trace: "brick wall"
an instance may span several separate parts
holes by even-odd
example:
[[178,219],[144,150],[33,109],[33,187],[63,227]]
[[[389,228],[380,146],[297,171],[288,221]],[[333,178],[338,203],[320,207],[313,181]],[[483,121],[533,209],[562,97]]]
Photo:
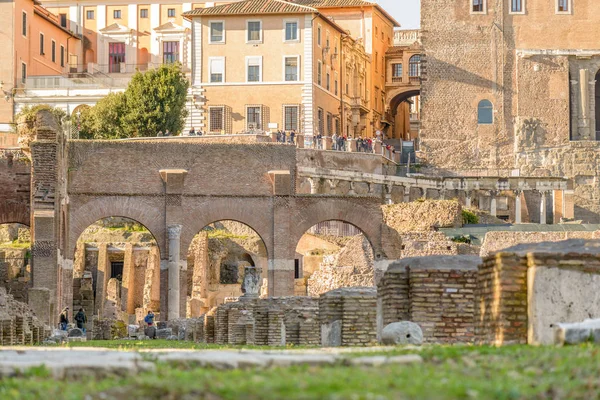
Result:
[[5,156],[0,156],[0,186],[2,189],[0,192],[0,224],[9,223],[18,223],[30,225],[29,209],[30,197],[31,165],[28,159],[15,159],[10,153]]
[[403,259],[391,265],[378,285],[378,309],[381,328],[390,323],[406,320],[417,323],[423,331],[425,343],[468,343],[474,340],[474,316],[475,294],[477,279],[477,265],[482,262],[478,256],[430,256]]

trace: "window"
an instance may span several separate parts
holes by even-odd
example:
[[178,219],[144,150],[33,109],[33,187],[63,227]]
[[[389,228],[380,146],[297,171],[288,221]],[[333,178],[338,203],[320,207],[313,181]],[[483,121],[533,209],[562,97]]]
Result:
[[478,105],[478,124],[493,124],[493,107],[492,103],[488,100],[481,100]]
[[248,21],[247,24],[247,42],[257,42],[261,41],[262,37],[261,26],[262,25],[261,21]]
[[225,58],[209,58],[209,67],[210,83],[220,83],[225,81]]
[[40,55],[44,55],[45,54],[44,49],[44,34],[40,33]]
[[392,64],[392,82],[396,83],[400,83],[402,82],[403,70],[403,64],[399,63],[395,63],[397,64]]
[[378,72],[379,68],[378,69],[379,65],[379,59],[378,52],[375,52],[375,71]]
[[327,135],[330,136],[333,134],[333,118],[332,114],[328,112],[327,115]]
[[51,58],[52,62],[56,63],[56,43],[53,39],[51,42]]
[[559,13],[570,13],[571,9],[571,0],[555,0],[557,1],[556,12]]
[[175,11],[175,9],[174,8],[170,8],[167,10],[167,14],[169,18],[175,17],[176,16]]
[[322,34],[322,30],[321,26],[318,26],[317,31],[317,43],[319,47],[321,46],[322,42],[322,37],[321,39]]
[[287,131],[298,130],[298,114],[299,106],[284,106],[284,130]]
[[67,28],[67,15],[63,13],[61,14],[59,14],[60,20],[60,26],[64,28]]
[[334,92],[337,97],[338,94],[338,75],[336,71],[335,75],[334,88]]
[[121,10],[114,10],[113,13],[113,18],[116,19],[121,19]]
[[140,9],[140,18],[148,18],[148,9]]
[[318,61],[317,70],[317,83],[320,87],[322,84],[322,62],[320,61]]
[[326,48],[329,49],[330,47],[330,36],[329,31],[327,31],[326,36]]
[[224,21],[214,21],[209,23],[210,27],[210,43],[225,43],[224,25]]
[[94,18],[94,10],[87,10],[86,13],[86,19],[91,20],[95,19]]
[[246,111],[247,129],[261,129],[261,106],[247,106]]
[[420,77],[421,75],[421,56],[419,55],[413,55],[409,60],[409,77],[412,78]]
[[297,41],[299,36],[298,31],[298,22],[296,21],[289,21],[285,22],[285,41]]
[[294,277],[295,279],[299,279],[301,278],[300,273],[300,261],[299,259],[295,259],[294,262]]
[[523,4],[524,0],[509,0],[510,4],[510,12],[513,13],[523,13]]
[[329,92],[330,90],[330,72],[328,71],[326,75],[326,88]]
[[26,83],[27,73],[27,67],[25,63],[21,63],[21,81],[24,85]]
[[60,66],[63,67],[65,66],[65,50],[64,46],[61,45],[60,48]]
[[318,108],[318,129],[319,129],[318,133],[323,134],[324,132],[324,111],[322,108]]
[[27,35],[27,16],[26,12],[22,12],[22,35],[26,37]]
[[287,57],[286,55],[285,60],[285,81],[294,82],[299,80],[298,67],[299,62],[298,61],[299,57],[297,56]]
[[109,72],[114,73],[121,72],[121,63],[125,63],[125,43],[119,42],[109,43]]
[[261,76],[262,64],[262,57],[246,57],[247,71],[247,82],[262,82]]
[[163,64],[170,64],[179,61],[179,41],[164,41],[163,44]]
[[221,133],[224,129],[224,107],[209,107],[209,128],[210,132],[217,133]]
[[485,13],[485,0],[469,0],[472,2],[471,5],[471,12],[474,13]]

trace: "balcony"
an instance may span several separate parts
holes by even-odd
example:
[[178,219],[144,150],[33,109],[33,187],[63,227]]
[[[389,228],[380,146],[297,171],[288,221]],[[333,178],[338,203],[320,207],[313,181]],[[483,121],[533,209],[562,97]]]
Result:
[[365,114],[370,112],[369,106],[368,105],[369,101],[361,97],[352,97],[350,103],[352,109],[355,110],[360,110],[360,114]]
[[393,77],[392,78],[392,83],[401,83],[403,82],[403,78],[400,76],[395,76]]
[[409,77],[409,83],[415,85],[420,85],[421,81],[421,77],[419,76],[413,76]]

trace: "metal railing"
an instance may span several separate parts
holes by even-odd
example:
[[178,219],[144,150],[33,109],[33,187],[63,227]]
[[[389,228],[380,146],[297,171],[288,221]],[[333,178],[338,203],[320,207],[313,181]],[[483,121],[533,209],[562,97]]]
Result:
[[392,83],[401,83],[403,82],[403,78],[401,76],[397,77],[396,76],[392,77]]

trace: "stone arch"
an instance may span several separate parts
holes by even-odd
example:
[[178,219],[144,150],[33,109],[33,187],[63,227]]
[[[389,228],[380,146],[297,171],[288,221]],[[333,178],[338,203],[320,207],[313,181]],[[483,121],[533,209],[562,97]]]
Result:
[[180,244],[181,254],[186,254],[191,244],[194,237],[203,229],[207,226],[213,223],[225,220],[235,221],[243,224],[255,231],[262,240],[265,246],[267,254],[267,258],[271,257],[273,243],[271,229],[272,231],[271,223],[272,205],[267,202],[262,203],[258,205],[244,198],[220,198],[200,204],[191,204],[185,207],[189,212],[185,222],[182,227]]
[[157,243],[160,253],[162,259],[166,258],[165,243],[164,214],[163,209],[159,204],[153,205],[146,201],[138,197],[101,197],[92,199],[76,208],[72,203],[68,214],[69,220],[67,247],[65,251],[67,258],[73,259],[76,244],[78,239],[85,229],[97,221],[105,218],[114,217],[121,217],[131,219],[144,226],[153,236]]
[[294,252],[302,236],[312,227],[322,222],[329,221],[340,221],[348,223],[361,230],[371,245],[376,261],[386,257],[383,251],[381,237],[383,214],[378,204],[376,208],[366,206],[362,204],[342,199],[332,199],[322,200],[322,199],[309,205],[301,206],[301,209],[290,227],[290,245]]
[[30,216],[30,211],[28,205],[21,203],[10,201],[4,201],[0,206],[0,224],[4,224],[17,223],[24,225],[29,226],[31,225]]

